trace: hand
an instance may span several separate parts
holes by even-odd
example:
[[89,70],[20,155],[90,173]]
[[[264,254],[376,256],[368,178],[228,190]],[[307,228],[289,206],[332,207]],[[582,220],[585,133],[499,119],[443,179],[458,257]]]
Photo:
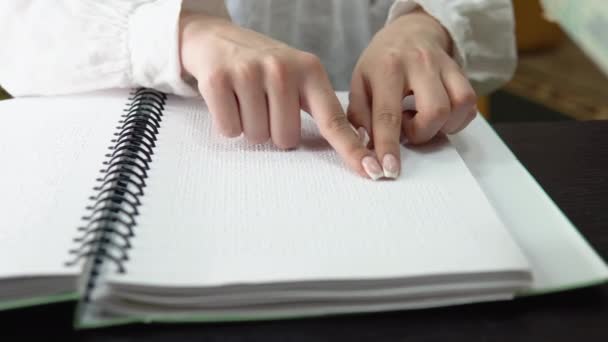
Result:
[[373,153],[364,146],[345,114],[319,59],[314,55],[297,50],[263,35],[234,25],[226,20],[199,14],[183,13],[181,19],[181,51],[182,69],[198,80],[199,90],[208,106],[215,125],[224,136],[236,137],[242,134],[252,143],[262,143],[270,139],[278,148],[287,149],[297,147],[300,137],[300,109],[305,110],[312,115],[324,137],[353,170],[363,176],[375,166],[376,174],[381,171],[378,162],[370,167],[370,157],[374,161]]
[[[370,133],[378,159],[382,161],[385,176],[396,179],[400,172],[400,138],[402,131],[410,143],[417,144],[427,142],[439,133],[452,134],[464,128],[476,115],[476,94],[467,79],[449,54],[451,42],[449,35],[439,23],[421,10],[400,17],[378,32],[362,55],[353,73],[348,114],[349,120],[358,128],[363,127]],[[414,93],[417,113],[412,117],[402,113],[402,101],[405,96]]]

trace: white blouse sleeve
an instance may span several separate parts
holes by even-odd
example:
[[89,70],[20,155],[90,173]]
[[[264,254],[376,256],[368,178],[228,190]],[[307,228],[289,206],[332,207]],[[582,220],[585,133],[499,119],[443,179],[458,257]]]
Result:
[[114,0],[108,1],[86,0],[64,0],[58,1],[36,0],[7,0],[0,3],[0,83],[12,96],[51,95],[89,91],[107,88],[150,87],[163,91],[184,96],[193,96],[197,94],[194,88],[182,79],[179,51],[179,16],[182,6],[189,9],[227,16],[223,0],[188,1],[170,0]]
[[442,24],[450,34],[454,44],[453,56],[471,82],[478,94],[483,95],[496,89],[508,81],[512,76],[515,70],[517,59],[517,53],[515,39],[513,10],[510,0],[396,0],[389,13],[388,22],[415,9],[418,5]]

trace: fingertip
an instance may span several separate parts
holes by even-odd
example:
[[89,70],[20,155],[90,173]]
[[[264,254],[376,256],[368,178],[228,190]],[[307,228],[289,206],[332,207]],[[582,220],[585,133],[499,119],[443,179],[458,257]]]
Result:
[[216,132],[220,135],[226,138],[232,139],[240,137],[242,134],[242,130],[239,122],[238,126],[236,123],[232,122],[218,122],[215,127]]
[[348,147],[342,146],[337,146],[336,150],[341,157],[343,159],[350,169],[354,171],[361,176],[367,178],[374,180],[377,180],[383,177],[383,171],[381,165],[373,152],[368,149],[363,145],[361,140],[351,142]]
[[383,156],[382,162],[383,174],[385,178],[392,179],[397,179],[401,172],[401,165],[400,159],[394,153],[388,153]]
[[233,139],[239,138],[241,136],[242,132],[239,132],[235,130],[231,130],[229,131],[223,131],[222,136],[223,134],[226,138]]
[[378,160],[381,162],[384,175],[385,178],[394,179],[398,178],[401,171],[400,152],[401,128],[403,124],[401,121],[394,132],[380,131],[374,131],[374,148],[378,157]]
[[276,147],[282,150],[289,151],[287,150],[292,150],[298,147],[300,142],[300,135],[291,135],[293,136],[276,137],[272,137],[273,142]]
[[369,178],[375,181],[379,180],[384,177],[384,172],[382,168],[376,158],[370,155],[367,155],[361,159],[361,166]]

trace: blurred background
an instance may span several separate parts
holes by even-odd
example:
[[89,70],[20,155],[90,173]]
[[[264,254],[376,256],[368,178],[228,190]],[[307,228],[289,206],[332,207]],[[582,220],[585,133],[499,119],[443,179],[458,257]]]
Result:
[[[501,89],[490,95],[479,99],[480,110],[491,122],[577,120],[587,120],[608,119],[608,34],[603,31],[608,30],[608,2],[604,0],[513,0],[519,55],[519,64],[513,79]],[[8,98],[8,94],[0,88],[0,99]]]
[[494,122],[517,121],[579,120],[608,119],[608,33],[603,31],[608,30],[608,2],[604,0],[513,0],[519,55],[519,64],[513,79],[500,90],[481,100],[481,111]]

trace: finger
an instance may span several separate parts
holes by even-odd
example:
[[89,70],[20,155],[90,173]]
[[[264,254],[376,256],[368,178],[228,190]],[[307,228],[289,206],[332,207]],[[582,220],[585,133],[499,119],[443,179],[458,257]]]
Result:
[[368,176],[372,179],[377,180],[384,176],[379,163],[369,150],[364,147],[347,118],[326,74],[318,61],[312,61],[312,70],[303,81],[301,91],[304,107],[313,117],[318,125],[322,135],[337,152],[349,167],[362,176]]
[[433,138],[447,122],[449,117],[451,108],[449,99],[440,77],[439,74],[428,70],[417,68],[409,68],[410,74],[408,78],[414,92],[416,100],[416,106],[417,114],[410,120],[404,121],[403,127],[407,138],[410,143],[417,144],[425,143]]
[[356,70],[353,74],[349,96],[349,103],[347,111],[347,118],[357,130],[362,142],[366,146],[369,142],[369,137],[368,132],[371,132],[371,112],[370,99],[367,92],[364,80],[361,73]]
[[380,72],[373,74],[370,80],[372,95],[372,127],[374,146],[377,155],[382,164],[385,177],[394,179],[397,178],[401,170],[400,153],[400,140],[402,116],[402,103],[404,92],[404,78],[403,69],[400,65],[396,65],[394,70],[388,70],[391,72]]
[[454,133],[450,133],[453,134],[461,131],[465,128],[477,117],[478,112],[478,108],[476,106],[468,112],[465,118],[465,119],[460,126],[455,129]]
[[208,78],[207,82],[203,82],[199,85],[199,89],[208,107],[213,119],[213,121],[219,133],[227,137],[238,137],[242,132],[237,101],[232,85],[232,82],[228,73],[218,70],[211,73]]
[[441,130],[447,134],[452,134],[457,132],[467,126],[463,123],[471,117],[471,113],[475,107],[477,98],[474,90],[469,82],[456,65],[446,67],[442,70],[441,75],[442,80],[451,104],[451,114],[449,119]]
[[267,64],[265,73],[266,77],[265,86],[268,97],[268,105],[270,134],[273,142],[276,146],[282,149],[289,149],[294,148],[298,145],[300,138],[300,106],[297,86],[288,67],[280,61],[271,59]]
[[234,77],[234,87],[238,99],[241,124],[244,134],[248,141],[253,144],[260,144],[266,142],[270,137],[270,133],[268,113],[268,107],[264,90],[260,66],[250,65],[239,67]]

